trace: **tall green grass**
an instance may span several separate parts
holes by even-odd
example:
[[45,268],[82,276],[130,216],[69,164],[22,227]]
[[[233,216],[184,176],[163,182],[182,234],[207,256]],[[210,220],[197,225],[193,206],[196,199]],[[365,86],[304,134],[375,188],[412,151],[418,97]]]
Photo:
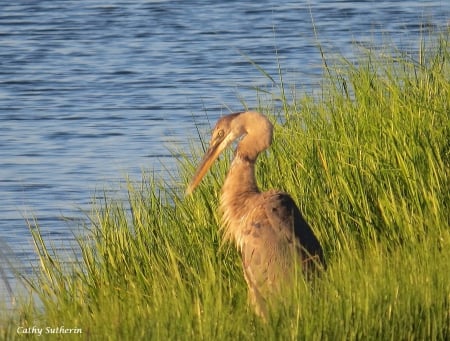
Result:
[[111,197],[97,201],[93,206],[90,223],[79,238],[80,256],[70,266],[43,239],[36,224],[31,229],[41,263],[34,276],[25,279],[33,294],[4,324],[2,336],[8,339],[20,338],[16,332],[17,326],[62,326],[82,329],[82,335],[58,334],[53,337],[62,339],[125,340],[201,339],[226,340],[337,340],[341,339],[392,340],[450,339],[450,54],[447,37],[443,37],[428,49],[422,48],[418,59],[395,53],[379,55],[370,51],[354,63],[344,60],[332,67],[324,65],[324,85],[320,96],[302,95],[287,103],[285,94],[281,108],[264,105],[257,109],[270,116],[275,124],[274,142],[269,152],[261,156],[257,166],[257,176],[261,189],[280,188],[293,196],[323,245],[329,266],[327,271],[311,285],[300,280],[291,305],[274,312],[265,324],[249,309],[239,256],[233,246],[221,244],[220,217],[216,214],[220,188],[229,164],[229,156],[217,163],[192,197],[184,198],[184,189],[200,157],[201,147],[193,147],[194,160],[187,156],[180,158],[178,173],[173,175],[174,180],[165,181],[144,173],[141,182],[129,181],[127,185],[128,200]]

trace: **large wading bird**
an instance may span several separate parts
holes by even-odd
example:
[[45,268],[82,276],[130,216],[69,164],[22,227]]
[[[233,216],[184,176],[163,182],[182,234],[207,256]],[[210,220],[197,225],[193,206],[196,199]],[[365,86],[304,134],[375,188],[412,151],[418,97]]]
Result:
[[321,246],[310,227],[303,218],[293,199],[286,193],[275,190],[260,192],[257,186],[255,176],[255,163],[259,154],[270,146],[272,141],[273,126],[265,116],[259,113],[248,111],[225,116],[220,119],[213,130],[209,147],[186,191],[188,195],[197,187],[208,170],[224,149],[237,139],[241,138],[223,186],[220,201],[224,239],[233,241],[241,253],[245,278],[249,289],[249,297],[256,313],[265,319],[267,316],[268,304],[274,296],[280,298],[288,292],[285,288],[293,288],[298,267],[308,276],[317,269],[326,267]]

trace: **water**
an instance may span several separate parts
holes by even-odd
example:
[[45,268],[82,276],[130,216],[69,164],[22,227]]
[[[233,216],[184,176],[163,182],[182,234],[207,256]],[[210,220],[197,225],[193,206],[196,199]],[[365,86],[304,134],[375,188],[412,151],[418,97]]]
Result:
[[412,51],[416,48],[424,25],[435,31],[444,30],[450,22],[450,4],[447,0],[385,1],[333,1],[329,0],[301,1],[106,1],[85,0],[67,1],[30,1],[4,1],[0,7],[0,242],[11,249],[6,258],[21,262],[25,272],[35,259],[32,242],[25,219],[36,217],[45,235],[57,247],[64,247],[64,242],[73,239],[72,231],[83,216],[82,210],[88,211],[94,191],[115,186],[128,175],[138,180],[142,169],[158,172],[163,169],[161,163],[170,168],[175,166],[169,150],[186,147],[187,140],[196,136],[194,121],[207,127],[206,112],[212,120],[222,114],[242,109],[241,98],[251,107],[257,104],[255,88],[274,90],[268,79],[248,62],[247,55],[276,79],[278,58],[285,73],[285,80],[304,92],[316,88],[321,74],[321,62],[311,18],[315,24],[319,40],[326,51],[352,56],[355,43],[368,47],[388,41]]

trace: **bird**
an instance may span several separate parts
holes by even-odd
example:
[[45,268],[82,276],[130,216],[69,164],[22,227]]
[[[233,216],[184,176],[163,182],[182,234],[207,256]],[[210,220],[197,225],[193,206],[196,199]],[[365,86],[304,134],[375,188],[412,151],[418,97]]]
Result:
[[186,195],[190,195],[199,184],[209,169],[222,152],[235,141],[238,140],[234,156],[223,184],[220,197],[221,222],[224,241],[230,241],[234,243],[241,255],[244,275],[248,288],[249,300],[256,314],[267,320],[269,308],[272,302],[279,302],[287,293],[287,289],[292,288],[296,277],[296,268],[308,276],[326,267],[323,250],[320,243],[290,195],[280,190],[259,191],[255,175],[255,165],[258,155],[270,147],[273,135],[273,125],[265,115],[255,111],[244,111],[226,115],[220,118],[212,131],[209,146],[186,190]]

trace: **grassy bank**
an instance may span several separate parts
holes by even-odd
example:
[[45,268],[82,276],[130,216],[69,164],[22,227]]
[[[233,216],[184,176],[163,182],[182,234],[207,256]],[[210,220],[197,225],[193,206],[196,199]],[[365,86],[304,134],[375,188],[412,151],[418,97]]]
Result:
[[[230,245],[222,245],[217,212],[218,196],[230,160],[223,157],[192,197],[184,198],[183,190],[197,163],[185,157],[179,160],[178,184],[166,183],[144,174],[141,183],[128,183],[128,200],[113,198],[98,201],[93,207],[90,224],[79,241],[81,255],[69,268],[41,237],[37,227],[32,228],[41,263],[35,278],[26,279],[40,305],[21,303],[17,312],[3,324],[2,337],[18,340],[17,327],[51,327],[80,328],[83,334],[53,334],[55,338],[67,339],[118,340],[210,339],[215,340],[275,340],[296,339],[319,340],[360,339],[370,340],[403,339],[450,339],[450,53],[447,38],[442,38],[414,59],[394,53],[381,56],[370,52],[356,63],[343,62],[333,67],[324,65],[324,84],[320,96],[303,95],[277,109],[263,105],[258,110],[269,115],[275,123],[274,143],[269,152],[260,158],[256,170],[261,189],[280,188],[292,194],[323,245],[329,266],[327,272],[312,285],[300,281],[291,305],[273,313],[267,325],[257,318],[247,305],[246,286],[237,252]],[[198,161],[202,149],[197,146],[192,150]]]

